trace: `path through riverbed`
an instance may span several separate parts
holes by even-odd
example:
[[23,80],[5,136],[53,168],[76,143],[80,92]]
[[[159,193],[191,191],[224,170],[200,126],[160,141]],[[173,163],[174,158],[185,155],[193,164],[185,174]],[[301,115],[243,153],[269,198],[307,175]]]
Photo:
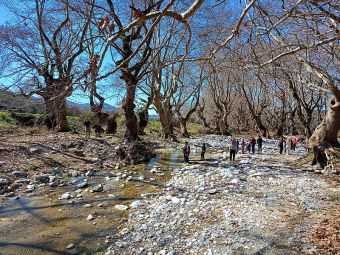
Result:
[[229,163],[226,156],[220,155],[203,162],[197,162],[175,169],[172,177],[164,189],[164,193],[141,203],[138,209],[131,210],[126,226],[120,233],[120,237],[116,243],[112,245],[107,254],[165,254],[169,255],[180,254],[224,255],[261,254],[285,255],[290,254],[319,254],[315,245],[310,239],[311,234],[324,216],[328,214],[330,210],[339,209],[339,205],[329,201],[330,195],[339,194],[339,187],[336,188],[319,175],[295,169],[288,164],[301,155],[277,155],[273,146],[266,146],[267,154],[257,155],[239,155],[236,165]]
[[[11,198],[1,196],[0,215],[0,254],[23,254],[27,255],[52,254],[224,254],[311,254],[315,246],[309,239],[309,234],[330,210],[340,209],[337,203],[329,201],[330,197],[338,197],[339,190],[321,175],[303,171],[312,167],[308,164],[298,169],[291,167],[294,160],[304,155],[304,149],[300,146],[293,155],[278,155],[275,141],[265,140],[264,154],[247,155],[237,155],[236,164],[231,164],[225,151],[231,138],[216,136],[207,136],[189,140],[192,147],[191,162],[187,165],[182,163],[181,147],[175,145],[146,164],[115,169],[108,167],[99,170],[97,165],[85,164],[78,160],[63,168],[49,168],[49,183],[38,182],[47,174],[41,174],[39,168],[33,172],[27,171],[28,177],[21,178],[22,172],[13,173],[6,176],[16,176],[14,183],[22,183]],[[207,161],[199,161],[199,145],[206,141],[208,145]],[[68,162],[66,157],[61,162],[59,153],[43,151],[39,154],[63,163]],[[36,158],[35,154],[28,154],[26,161],[32,163],[32,157]],[[59,182],[55,187],[51,178]]]

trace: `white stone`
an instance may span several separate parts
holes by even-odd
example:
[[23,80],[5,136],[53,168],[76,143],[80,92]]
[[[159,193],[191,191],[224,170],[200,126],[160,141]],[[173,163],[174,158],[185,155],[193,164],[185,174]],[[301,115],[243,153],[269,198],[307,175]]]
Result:
[[69,199],[73,197],[69,192],[67,192],[63,194],[59,199],[61,200],[65,199]]
[[115,205],[114,208],[118,210],[127,210],[129,207],[125,205]]
[[130,208],[135,209],[139,208],[142,204],[142,201],[138,200],[135,201],[130,204]]
[[90,213],[87,217],[87,221],[91,221],[95,219],[95,217],[91,214]]

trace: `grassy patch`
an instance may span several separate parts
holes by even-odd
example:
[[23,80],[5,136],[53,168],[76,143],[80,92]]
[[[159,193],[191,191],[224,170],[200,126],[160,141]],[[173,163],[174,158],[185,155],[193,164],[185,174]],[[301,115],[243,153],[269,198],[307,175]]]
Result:
[[4,112],[0,112],[0,121],[2,121],[10,124],[14,124],[16,123],[14,119],[10,117],[8,113]]
[[125,122],[125,116],[120,115],[120,116],[117,117],[117,121],[118,125],[123,125]]
[[160,128],[160,121],[156,119],[151,119],[148,124],[150,129],[157,130],[161,129]]
[[200,124],[194,123],[188,123],[188,133],[191,135],[203,134],[205,131],[204,126]]
[[339,202],[340,200],[340,192],[335,192],[331,194],[330,193],[329,199],[330,201],[335,202]]

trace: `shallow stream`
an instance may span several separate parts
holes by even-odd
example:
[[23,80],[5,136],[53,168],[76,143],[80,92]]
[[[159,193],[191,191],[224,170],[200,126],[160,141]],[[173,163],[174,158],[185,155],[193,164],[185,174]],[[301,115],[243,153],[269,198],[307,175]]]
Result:
[[[67,177],[72,184],[62,187],[52,188],[48,186],[42,187],[29,194],[24,194],[18,199],[7,200],[0,205],[0,254],[13,255],[68,254],[94,254],[102,252],[114,241],[115,235],[124,226],[129,210],[118,210],[114,208],[115,204],[129,205],[134,201],[142,199],[155,193],[162,192],[163,185],[171,178],[171,169],[183,164],[180,151],[169,153],[162,153],[145,164],[127,167],[119,170],[121,172],[128,170],[132,177],[143,176],[143,180],[136,178],[130,181],[110,179],[105,181],[108,171],[99,171],[92,177],[86,177],[91,187],[102,183],[106,192],[91,193],[89,188],[82,191],[82,197],[65,200],[58,199],[65,191],[75,195],[76,185],[83,181],[84,177]],[[150,170],[156,166],[160,173],[151,173]],[[90,221],[86,220],[90,213],[96,218]],[[72,249],[65,249],[71,242],[76,246]],[[198,156],[192,151],[192,160],[198,160]]]

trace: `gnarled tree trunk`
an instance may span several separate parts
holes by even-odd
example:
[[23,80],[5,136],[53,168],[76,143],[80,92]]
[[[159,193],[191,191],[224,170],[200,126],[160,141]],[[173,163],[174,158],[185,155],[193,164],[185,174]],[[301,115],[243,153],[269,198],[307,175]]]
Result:
[[185,118],[181,116],[179,116],[178,119],[180,124],[181,134],[184,137],[189,137],[189,134],[187,130],[187,124],[188,120]]
[[125,134],[124,136],[127,141],[132,142],[137,140],[138,138],[138,123],[137,118],[134,111],[135,107],[134,101],[135,99],[136,88],[136,84],[131,84],[131,83],[126,85],[127,89],[127,92],[126,97],[124,101],[123,108],[125,112],[125,119],[126,129]]
[[334,146],[338,146],[340,145],[337,139],[338,130],[340,129],[340,102],[335,99],[337,98],[333,98],[331,101],[330,107],[326,114],[326,115],[322,122],[318,125],[313,134],[310,138],[309,141],[309,145],[312,149],[314,146],[318,146],[324,143]]
[[59,80],[53,80],[46,88],[45,92],[41,94],[44,99],[46,107],[47,119],[47,123],[49,123],[52,128],[56,128],[60,132],[65,132],[69,131],[68,123],[67,118],[67,111],[66,98],[71,95],[72,91],[73,91],[72,87],[69,82],[62,82]]

